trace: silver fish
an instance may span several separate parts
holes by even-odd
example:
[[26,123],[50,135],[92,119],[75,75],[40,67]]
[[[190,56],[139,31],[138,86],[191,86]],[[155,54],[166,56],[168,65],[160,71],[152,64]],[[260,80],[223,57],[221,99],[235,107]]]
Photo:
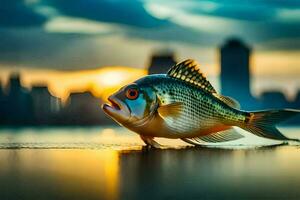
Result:
[[207,142],[211,142],[215,143],[236,140],[245,137],[233,129],[234,125],[261,137],[279,140],[298,140],[287,138],[274,126],[278,123],[288,118],[300,113],[300,111],[289,109],[248,112],[240,110],[238,102],[231,98],[218,94],[214,88],[200,71],[199,66],[195,61],[190,59],[173,66],[166,74],[148,75],[130,84],[123,87],[116,93],[111,95],[108,99],[110,103],[104,104],[102,108],[105,112],[108,115],[118,123],[139,134],[144,142],[148,145],[156,147],[161,147],[155,140],[154,142],[154,137],[174,138],[179,138],[188,143],[196,145],[201,145]]

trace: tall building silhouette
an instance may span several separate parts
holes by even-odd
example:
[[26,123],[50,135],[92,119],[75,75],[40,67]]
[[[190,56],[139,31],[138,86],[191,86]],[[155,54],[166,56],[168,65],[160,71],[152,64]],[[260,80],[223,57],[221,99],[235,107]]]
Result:
[[170,52],[159,52],[161,53],[157,53],[153,54],[150,60],[150,64],[148,68],[148,74],[165,74],[170,68],[171,67],[176,64],[175,57],[174,53]]
[[4,96],[3,90],[1,82],[0,83],[0,98]]
[[299,90],[296,95],[293,105],[294,108],[299,109],[300,109],[300,90]]
[[[6,99],[2,86],[0,81],[0,116],[6,116],[5,109],[6,101],[5,103]],[[5,122],[5,118],[4,117],[0,117],[0,124]]]
[[283,93],[279,91],[266,91],[261,94],[260,99],[262,103],[262,107],[265,109],[274,109],[287,108],[291,108],[292,106],[290,102],[288,102],[288,101]]
[[32,108],[32,100],[30,94],[28,90],[22,87],[21,82],[20,75],[17,73],[15,73],[10,76],[8,87],[7,106],[6,104],[7,109],[7,113],[6,111],[8,123],[12,124],[21,125],[27,124],[32,122],[33,117]]
[[60,111],[61,104],[60,99],[57,98],[53,96],[49,93],[48,88],[47,86],[39,85],[41,86],[36,86],[32,87],[31,93],[33,104],[34,120],[36,124],[49,124],[53,123],[54,116]]
[[73,92],[75,93],[71,93],[67,101],[66,106],[63,111],[61,117],[60,123],[66,125],[89,125],[110,124],[114,122],[108,117],[107,117],[101,108],[101,104],[103,103],[100,99],[93,96],[91,92]]
[[249,60],[251,51],[249,47],[239,40],[237,39],[229,39],[221,48],[221,94],[232,97],[239,101],[241,104],[242,108],[246,109],[253,108],[257,107],[256,102],[251,94],[250,87],[250,77]]

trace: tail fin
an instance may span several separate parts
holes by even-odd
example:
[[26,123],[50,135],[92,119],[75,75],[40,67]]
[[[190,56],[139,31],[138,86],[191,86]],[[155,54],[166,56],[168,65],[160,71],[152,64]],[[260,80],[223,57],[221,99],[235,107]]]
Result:
[[294,115],[300,114],[300,110],[286,109],[282,110],[273,110],[263,111],[253,112],[249,113],[249,115],[246,119],[244,124],[240,126],[242,128],[258,136],[272,139],[281,140],[291,140],[300,141],[297,139],[292,139],[288,138],[281,133],[275,126],[279,123],[286,120],[291,117],[296,116]]

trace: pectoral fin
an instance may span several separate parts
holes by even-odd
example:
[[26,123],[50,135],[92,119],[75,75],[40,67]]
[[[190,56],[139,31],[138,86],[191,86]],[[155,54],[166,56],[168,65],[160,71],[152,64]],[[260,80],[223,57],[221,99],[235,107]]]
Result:
[[182,140],[191,144],[198,145],[202,145],[206,142],[212,143],[225,142],[236,140],[245,137],[242,135],[232,128],[227,130],[219,132],[199,137],[191,138],[186,138],[182,139]]
[[183,104],[180,102],[175,102],[177,103],[172,103],[167,105],[163,105],[158,108],[158,113],[163,119],[167,117],[175,117],[179,116],[181,111],[182,111]]
[[158,149],[163,147],[163,146],[156,142],[153,138],[154,137],[140,136],[142,140],[143,140],[145,144],[155,148],[159,148]]

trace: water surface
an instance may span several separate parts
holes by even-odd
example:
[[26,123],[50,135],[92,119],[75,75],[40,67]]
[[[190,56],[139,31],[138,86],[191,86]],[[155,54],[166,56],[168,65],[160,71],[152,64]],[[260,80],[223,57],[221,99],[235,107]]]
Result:
[[[100,127],[86,128],[75,127],[71,128],[37,128],[15,129],[1,129],[0,134],[0,200],[31,199],[52,199],[145,199],[300,199],[300,148],[297,144],[261,147],[261,142],[256,146],[224,148],[197,148],[191,147],[180,141],[160,140],[161,143],[169,145],[169,149],[157,150],[142,148],[142,143],[138,136],[121,128],[111,127]],[[284,133],[295,136],[300,135],[300,128],[283,128]]]

